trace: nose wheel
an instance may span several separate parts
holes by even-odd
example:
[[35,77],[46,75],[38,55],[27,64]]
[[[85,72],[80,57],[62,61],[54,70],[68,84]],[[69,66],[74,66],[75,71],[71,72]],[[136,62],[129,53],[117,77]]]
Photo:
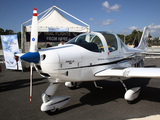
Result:
[[50,115],[55,114],[55,112],[57,112],[59,108],[63,107],[70,99],[70,96],[53,96],[59,85],[60,84],[54,83],[50,83],[50,84],[46,91],[44,91],[46,92],[42,94],[42,100],[43,102],[41,106],[41,111],[43,111]]

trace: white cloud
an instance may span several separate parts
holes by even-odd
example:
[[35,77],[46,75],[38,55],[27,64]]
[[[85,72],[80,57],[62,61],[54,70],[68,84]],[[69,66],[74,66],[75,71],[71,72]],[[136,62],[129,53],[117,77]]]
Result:
[[[160,25],[155,25],[153,22],[150,26],[149,24],[148,27],[151,33],[156,32],[158,30],[160,30]],[[141,28],[134,26],[128,27],[129,30],[139,30],[143,31],[143,28]]]
[[110,23],[116,20],[112,19],[106,19],[108,20],[103,20],[102,24],[105,25],[107,25],[112,24]]
[[110,7],[108,1],[106,1],[102,3],[102,7],[103,5],[104,7],[109,9]]
[[155,25],[153,22],[152,24],[148,26],[150,30],[151,33],[154,33],[158,31],[156,30],[160,30],[160,25]]
[[130,30],[140,30],[140,28],[135,26],[132,26],[127,28]]
[[93,18],[89,18],[90,21],[94,21],[96,19]]
[[102,27],[102,26],[112,24],[110,23],[116,21],[113,19],[108,19],[106,20],[101,21],[103,22],[95,23],[96,24],[97,24]]
[[[147,26],[149,28],[150,34],[153,38],[159,36],[160,26],[160,25],[156,25],[153,23]],[[132,30],[142,31],[143,32],[144,27],[140,28],[141,27],[132,26],[127,28],[129,29],[127,30],[131,30],[134,31]]]
[[121,5],[116,4],[112,6],[109,5],[108,1],[106,1],[102,3],[102,5],[106,10],[107,14],[108,13],[112,11],[116,11],[115,12],[119,11],[119,7],[120,9]]
[[157,31],[155,30],[150,30],[151,33],[155,33]]

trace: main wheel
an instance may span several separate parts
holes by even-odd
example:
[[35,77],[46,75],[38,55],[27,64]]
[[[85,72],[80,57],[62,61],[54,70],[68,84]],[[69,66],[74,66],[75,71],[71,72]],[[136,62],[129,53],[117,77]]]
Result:
[[72,90],[77,88],[77,83],[75,82],[71,82],[72,86],[73,87],[67,87]]
[[57,113],[58,109],[59,108],[56,108],[51,110],[45,111],[48,115],[53,115]]

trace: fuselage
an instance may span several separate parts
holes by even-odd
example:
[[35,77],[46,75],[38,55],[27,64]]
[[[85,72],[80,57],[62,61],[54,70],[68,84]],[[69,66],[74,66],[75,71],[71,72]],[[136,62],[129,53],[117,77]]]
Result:
[[51,48],[42,49],[38,51],[40,54],[40,62],[36,65],[39,72],[43,77],[47,77],[51,83],[52,82],[79,81],[91,81],[107,79],[104,77],[95,77],[94,74],[100,71],[110,68],[114,67],[119,67],[123,66],[130,67],[145,57],[145,51],[139,49],[131,48],[125,45],[117,35],[111,33],[103,32],[94,32],[90,33],[85,33],[78,36],[74,38],[62,46],[50,47]]

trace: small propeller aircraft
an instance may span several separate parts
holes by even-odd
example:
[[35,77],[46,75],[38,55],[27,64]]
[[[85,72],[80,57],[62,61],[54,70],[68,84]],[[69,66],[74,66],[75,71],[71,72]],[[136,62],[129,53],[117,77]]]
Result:
[[74,38],[62,46],[53,47],[37,50],[38,34],[37,9],[35,7],[33,11],[32,26],[30,44],[30,52],[23,54],[15,54],[25,61],[30,62],[30,103],[32,96],[32,76],[33,72],[32,68],[35,67],[36,70],[42,77],[47,78],[50,83],[49,87],[46,90],[42,95],[42,100],[43,102],[41,106],[41,111],[47,111],[54,112],[63,106],[70,100],[70,96],[53,96],[57,89],[60,83],[64,82],[66,86],[71,87],[76,87],[76,82],[89,81],[94,81],[96,87],[98,87],[95,81],[100,80],[105,80],[111,77],[117,77],[124,87],[126,91],[124,96],[125,100],[130,101],[135,100],[138,96],[140,91],[140,87],[133,88],[128,90],[126,86],[120,78],[123,77],[135,77],[160,78],[160,68],[136,68],[131,66],[145,58],[146,54],[148,39],[149,31],[147,27],[145,27],[139,44],[137,48],[131,48],[125,45],[119,37],[115,34],[108,32],[96,32],[84,33]]

